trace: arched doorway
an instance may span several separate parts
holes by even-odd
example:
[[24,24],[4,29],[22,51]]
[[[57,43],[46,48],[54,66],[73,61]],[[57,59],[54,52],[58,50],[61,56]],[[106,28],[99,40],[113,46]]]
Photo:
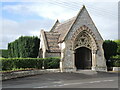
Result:
[[92,65],[92,55],[91,50],[85,47],[81,47],[75,50],[76,53],[75,54],[75,65],[77,69],[91,69]]

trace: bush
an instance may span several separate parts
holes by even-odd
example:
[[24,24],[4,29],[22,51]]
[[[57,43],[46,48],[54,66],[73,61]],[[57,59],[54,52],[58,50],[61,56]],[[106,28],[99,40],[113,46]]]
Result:
[[0,68],[3,70],[12,70],[13,67],[14,69],[14,62],[10,59],[8,59],[4,58],[3,60],[2,58],[0,62],[2,62],[2,66]]
[[107,61],[107,67],[113,67],[114,60],[111,59]]
[[44,58],[46,59],[40,58],[4,58],[3,60],[3,57],[0,61],[1,63],[2,61],[2,68],[1,66],[2,70],[12,70],[14,68],[18,69],[23,68],[31,68],[42,69],[43,63],[44,61],[44,67],[47,69],[59,68],[59,64],[60,58]]
[[44,59],[44,68],[47,69],[59,68],[59,66],[60,58],[56,58],[58,57],[54,58],[48,58]]
[[117,50],[117,54],[120,55],[120,38],[119,40],[115,40],[115,42],[116,42],[118,47]]
[[6,58],[8,58],[8,50],[5,49],[1,49],[0,52],[1,57]]
[[37,58],[39,50],[39,46],[40,40],[38,37],[32,36],[34,37],[30,36],[22,36],[20,37],[14,41],[10,43],[8,43],[8,57],[11,58]]
[[115,60],[117,61],[114,61],[113,65],[115,66],[113,67],[120,67],[120,60]]
[[111,57],[117,55],[117,43],[111,40],[105,40],[103,43],[104,54],[106,61],[106,62],[107,67],[111,67],[110,64],[111,66],[111,62],[109,62],[110,58]]
[[120,61],[120,55],[115,55],[117,56],[112,56],[111,58],[115,59],[119,59]]
[[22,59],[21,57],[20,59],[16,59],[14,60],[15,66],[15,68],[34,68],[41,69],[42,67],[42,63],[43,59],[31,58],[24,58]]
[[106,60],[109,60],[111,56],[113,56],[117,55],[117,43],[113,41],[109,40],[105,40],[103,44],[104,53]]

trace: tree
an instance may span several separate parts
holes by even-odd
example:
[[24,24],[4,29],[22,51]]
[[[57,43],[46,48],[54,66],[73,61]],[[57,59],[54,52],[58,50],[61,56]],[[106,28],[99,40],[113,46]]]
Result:
[[106,63],[108,67],[109,66],[108,59],[109,61],[110,57],[115,56],[117,53],[117,43],[111,40],[105,40],[103,44],[104,54],[106,59]]
[[16,40],[8,44],[8,49],[9,57],[12,58],[28,58],[28,57],[32,58],[36,58],[38,56],[39,48],[39,43],[40,41],[38,37],[32,36],[34,37],[30,36],[22,36],[20,37]]
[[4,49],[1,49],[0,51],[1,57],[6,58],[8,58],[8,50]]
[[115,40],[115,42],[116,42],[118,47],[117,50],[117,55],[120,55],[120,38],[119,40]]

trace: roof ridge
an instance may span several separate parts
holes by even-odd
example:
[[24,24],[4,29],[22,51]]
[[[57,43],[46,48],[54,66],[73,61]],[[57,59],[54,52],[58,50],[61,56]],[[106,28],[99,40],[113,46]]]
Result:
[[54,30],[60,23],[58,19],[57,19],[53,26],[52,27],[50,31],[50,32],[54,32]]
[[73,17],[64,21],[60,23],[60,25],[68,22],[76,18],[76,16]]
[[[57,45],[60,34],[55,32],[44,32],[45,34],[47,44],[48,48],[48,50],[46,51],[51,52],[60,52],[60,49],[58,43]],[[57,39],[57,40],[56,41],[56,39]]]
[[48,32],[44,31],[45,34],[49,33],[52,34],[50,33],[55,34],[59,34],[61,33],[55,32],[50,32],[46,31]]
[[41,30],[41,34],[44,40],[43,39],[46,49],[47,51],[48,49],[48,45],[46,39],[45,31],[43,30]]
[[84,8],[85,10],[86,8],[84,4],[83,6],[78,13],[75,19],[71,25],[68,31],[65,35],[62,40],[58,41],[60,42],[64,40],[68,34],[70,30],[76,21],[78,17]]

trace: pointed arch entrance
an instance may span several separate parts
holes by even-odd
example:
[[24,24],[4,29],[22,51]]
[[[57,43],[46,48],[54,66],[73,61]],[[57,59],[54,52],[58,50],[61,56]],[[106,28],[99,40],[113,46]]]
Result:
[[94,70],[94,69],[96,66],[96,55],[98,47],[98,46],[95,35],[94,35],[90,29],[84,25],[85,26],[80,27],[73,35],[71,41],[72,41],[72,45],[74,53],[73,52],[74,62],[74,67],[77,69],[90,69]]
[[76,52],[75,55],[75,65],[77,69],[91,69],[92,65],[92,55],[91,50],[85,47],[82,47],[78,48],[74,51]]

